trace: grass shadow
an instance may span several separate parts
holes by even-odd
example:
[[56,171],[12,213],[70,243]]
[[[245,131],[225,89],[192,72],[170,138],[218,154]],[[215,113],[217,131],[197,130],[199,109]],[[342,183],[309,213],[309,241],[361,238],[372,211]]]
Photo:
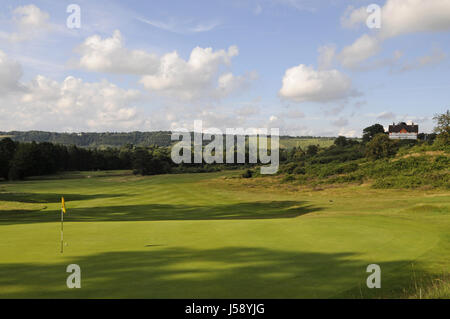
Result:
[[[300,201],[268,201],[266,202],[257,202],[239,203],[224,205],[195,206],[189,205],[150,204],[119,206],[92,207],[86,208],[68,208],[69,213],[65,217],[65,221],[84,222],[113,221],[147,221],[170,220],[216,220],[249,219],[292,218],[321,210],[321,208],[312,206]],[[50,222],[59,220],[59,210],[47,211],[0,210],[0,225],[28,223]]]
[[[0,201],[14,202],[29,203],[57,203],[61,202],[61,194],[47,193],[31,193],[9,192],[0,192]],[[123,195],[118,194],[95,194],[91,195],[79,194],[65,194],[64,197],[66,201],[77,201],[97,199],[106,198],[119,197]]]
[[[285,251],[255,247],[227,247],[201,250],[182,247],[155,247],[155,251],[109,252],[80,257],[66,257],[62,263],[48,265],[20,263],[10,264],[0,264],[0,298],[234,298],[326,298],[335,297],[338,293],[365,283],[367,275],[365,271],[369,261],[361,259],[354,253],[330,253]],[[82,277],[81,289],[67,289],[66,284],[66,266],[73,263],[80,266]],[[393,281],[383,281],[383,288],[377,290],[375,297],[382,297],[406,283]],[[408,261],[393,261],[381,264],[384,274],[410,262]],[[369,290],[366,286],[360,294],[366,297]]]

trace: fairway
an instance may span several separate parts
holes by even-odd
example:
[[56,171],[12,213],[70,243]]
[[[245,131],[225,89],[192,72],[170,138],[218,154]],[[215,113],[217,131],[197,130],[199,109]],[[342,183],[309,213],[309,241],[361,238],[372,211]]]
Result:
[[[0,298],[274,298],[407,297],[407,291],[421,282],[448,275],[450,267],[450,192],[436,190],[376,190],[366,186],[346,186],[321,190],[291,190],[284,186],[265,187],[265,178],[258,178],[250,183],[243,183],[237,172],[167,175],[136,177],[126,172],[114,173],[99,173],[73,174],[66,179],[60,178],[20,182],[0,183]],[[66,285],[66,266],[77,263],[81,268],[81,289],[68,289]],[[370,264],[381,265],[381,289],[368,289],[366,285],[366,267]],[[64,254],[60,253],[60,196],[65,197],[68,212],[65,216],[64,233],[66,244]]]
[[305,149],[310,145],[317,145],[321,147],[328,147],[333,144],[334,140],[334,138],[283,138],[279,140],[280,148],[282,148],[291,149],[295,147],[303,149]]

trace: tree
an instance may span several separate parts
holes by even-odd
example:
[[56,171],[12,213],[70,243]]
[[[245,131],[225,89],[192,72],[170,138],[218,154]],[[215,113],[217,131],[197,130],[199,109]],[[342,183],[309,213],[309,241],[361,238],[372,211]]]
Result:
[[384,134],[385,132],[384,127],[380,124],[375,124],[365,128],[363,131],[363,142],[366,143],[373,139],[376,135],[382,133]]
[[316,155],[318,153],[319,149],[320,148],[316,145],[308,145],[306,152],[307,155],[312,156]]
[[36,169],[36,165],[39,163],[36,157],[36,143],[20,143],[18,146],[13,158],[12,158],[8,175],[8,178],[12,180],[24,179],[26,176],[39,175],[35,173]]
[[0,140],[0,177],[3,177],[4,179],[8,179],[9,170],[11,161],[14,156],[15,151],[17,146],[16,143],[9,138],[5,138]]
[[338,146],[339,147],[344,147],[348,145],[349,144],[349,140],[344,136],[337,136],[339,137],[334,140],[334,145]]
[[397,151],[397,146],[396,142],[392,140],[384,133],[381,133],[376,135],[373,139],[366,144],[366,157],[373,159],[378,159],[387,157],[395,155]]
[[445,144],[448,144],[450,140],[450,111],[448,110],[445,112],[447,113],[437,114],[432,118],[436,121],[436,126],[434,130],[438,135],[439,140]]
[[162,174],[170,172],[171,168],[170,163],[171,160],[167,153],[157,147],[148,149],[144,148],[137,148],[134,153],[132,163],[133,170],[135,174],[146,175]]
[[242,175],[243,178],[251,178],[253,175],[252,171],[249,169],[247,169]]

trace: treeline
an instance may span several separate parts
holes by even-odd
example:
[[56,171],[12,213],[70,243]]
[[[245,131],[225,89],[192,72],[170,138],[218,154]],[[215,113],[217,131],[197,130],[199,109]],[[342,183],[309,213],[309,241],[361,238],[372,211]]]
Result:
[[39,143],[46,142],[68,146],[73,145],[86,148],[96,148],[119,147],[128,144],[140,146],[149,146],[153,145],[162,146],[167,146],[171,145],[171,132],[167,131],[145,132],[137,132],[118,133],[114,132],[98,133],[60,133],[40,131],[13,131],[9,132],[0,132],[0,136],[9,137],[14,141],[21,142],[35,142]]
[[[133,174],[147,175],[189,172],[193,173],[217,171],[223,169],[229,169],[254,166],[254,164],[220,164],[194,163],[194,152],[192,152],[192,164],[186,163],[176,164],[172,161],[170,147],[153,145],[148,147],[141,147],[126,145],[119,148],[93,149],[82,148],[74,145],[67,146],[45,142],[39,143],[35,142],[25,143],[14,141],[10,138],[2,138],[0,142],[0,178],[8,180],[21,180],[31,176],[38,176],[52,174],[65,171],[121,170],[133,170]],[[245,156],[248,160],[248,149]]]
[[[90,133],[60,133],[40,131],[12,131],[8,132],[0,132],[0,137],[8,137],[17,142],[35,142],[39,143],[48,142],[54,144],[59,144],[68,146],[73,145],[85,148],[100,148],[104,149],[110,147],[120,148],[125,145],[135,145],[141,147],[146,147],[154,145],[168,147],[172,144],[170,131],[140,132],[120,132]],[[335,138],[325,137],[301,136],[300,137],[284,136],[280,136],[280,140],[287,139],[312,139],[329,140]],[[193,134],[191,131],[191,136],[193,139]]]
[[[27,177],[51,174],[63,171],[109,170],[130,169],[136,174],[146,175],[185,172],[209,172],[223,169],[250,168],[260,165],[248,163],[249,155],[249,150],[246,146],[244,164],[225,164],[226,152],[224,147],[224,164],[212,163],[175,164],[171,158],[171,150],[170,146],[153,145],[149,146],[135,146],[127,144],[118,148],[100,148],[89,149],[76,146],[34,141],[30,143],[14,141],[10,138],[2,138],[0,142],[0,178],[11,180],[23,179]],[[286,179],[305,181],[317,178],[336,176],[342,181],[362,180],[363,176],[374,175],[367,170],[362,173],[361,167],[368,163],[367,167],[373,166],[370,161],[388,159],[398,153],[402,149],[411,149],[415,147],[430,147],[437,150],[448,150],[450,142],[450,112],[435,116],[437,124],[434,134],[419,134],[418,140],[390,140],[382,125],[375,124],[364,129],[362,140],[351,139],[340,136],[334,140],[334,144],[329,147],[321,147],[317,145],[310,145],[303,149],[299,147],[279,150],[279,157],[281,165],[279,172],[286,175]],[[245,172],[244,177],[251,177],[258,174],[259,169]],[[433,167],[438,167],[447,161],[440,159],[439,165]],[[235,148],[235,163],[237,163],[237,153]],[[348,174],[344,177],[337,175],[341,174]],[[194,151],[191,154],[193,163]],[[431,178],[437,178],[434,174]]]
[[69,146],[54,144],[46,142],[40,143],[33,142],[29,143],[22,143],[13,141],[9,138],[5,138],[0,141],[0,177],[9,180],[14,180],[23,179],[30,176],[37,176],[51,174],[64,171],[112,170],[127,169],[133,169],[135,173],[146,174],[153,174],[166,173],[170,171],[172,161],[171,160],[167,148],[155,146],[144,148],[127,146],[120,148],[110,148],[102,150],[81,148],[73,145]]

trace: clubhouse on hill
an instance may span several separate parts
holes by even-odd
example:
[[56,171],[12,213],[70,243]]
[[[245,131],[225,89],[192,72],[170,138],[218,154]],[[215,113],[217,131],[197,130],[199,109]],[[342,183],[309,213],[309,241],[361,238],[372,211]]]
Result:
[[413,123],[409,125],[404,122],[401,122],[397,124],[393,123],[393,125],[389,125],[389,138],[392,139],[409,139],[416,140],[418,135],[418,125]]

